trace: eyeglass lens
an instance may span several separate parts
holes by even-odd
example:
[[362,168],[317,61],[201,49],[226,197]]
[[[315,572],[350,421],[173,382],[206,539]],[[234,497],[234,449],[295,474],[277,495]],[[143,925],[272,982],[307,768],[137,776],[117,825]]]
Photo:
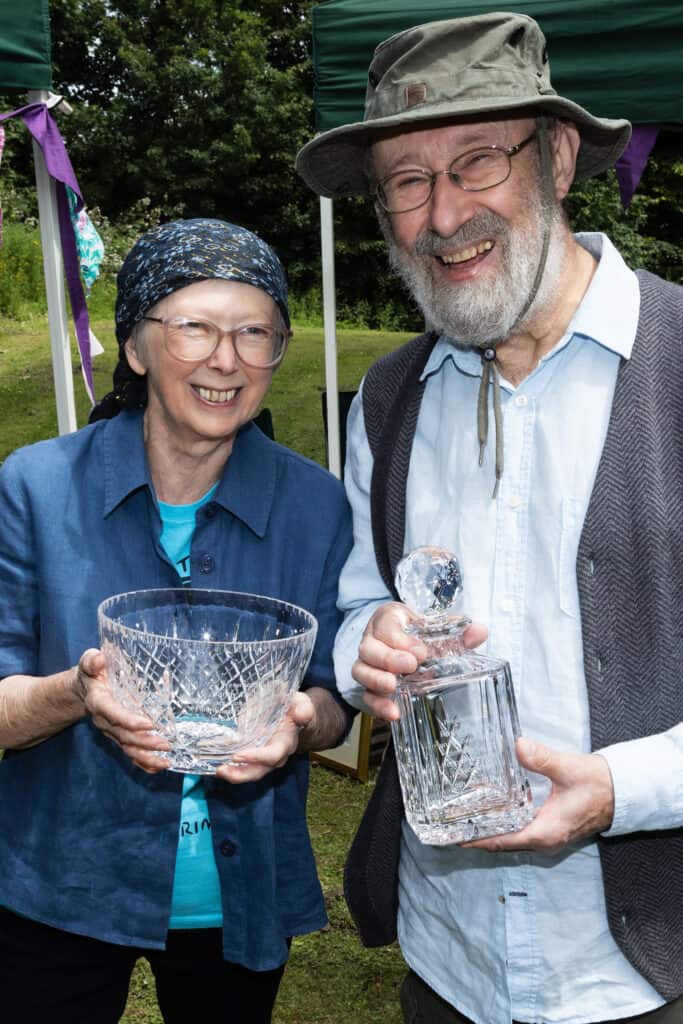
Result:
[[208,358],[215,350],[224,334],[230,334],[238,356],[245,364],[257,367],[266,367],[277,362],[282,353],[284,345],[284,334],[269,325],[254,324],[244,326],[229,332],[223,332],[215,325],[206,321],[181,318],[175,318],[167,321],[167,343],[176,358],[188,361],[195,361]]
[[[508,177],[511,169],[510,157],[504,149],[484,147],[466,153],[454,159],[447,172],[453,182],[467,191],[481,191],[501,183]],[[426,203],[432,193],[435,175],[419,170],[408,170],[390,176],[380,187],[380,199],[388,212],[406,212]]]

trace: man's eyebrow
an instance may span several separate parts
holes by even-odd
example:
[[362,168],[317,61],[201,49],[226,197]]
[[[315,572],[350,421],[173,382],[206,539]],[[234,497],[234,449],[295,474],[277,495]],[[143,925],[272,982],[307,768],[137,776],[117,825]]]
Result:
[[482,130],[474,130],[463,135],[457,142],[457,147],[462,149],[470,146],[487,145],[491,145],[492,144],[489,138],[488,133]]
[[[493,145],[502,145],[501,141],[495,142],[491,140],[483,129],[472,129],[453,143],[452,147],[453,155],[457,156],[459,152],[463,152],[469,148]],[[395,168],[404,165],[423,168],[428,167],[426,162],[408,149],[397,157],[391,163],[391,167]]]

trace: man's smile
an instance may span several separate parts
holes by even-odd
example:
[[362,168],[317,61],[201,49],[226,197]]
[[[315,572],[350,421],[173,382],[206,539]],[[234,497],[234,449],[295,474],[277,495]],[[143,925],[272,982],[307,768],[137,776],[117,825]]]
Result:
[[444,264],[458,264],[468,261],[493,249],[495,243],[489,239],[475,245],[469,246],[454,253],[446,254],[440,254],[436,257]]

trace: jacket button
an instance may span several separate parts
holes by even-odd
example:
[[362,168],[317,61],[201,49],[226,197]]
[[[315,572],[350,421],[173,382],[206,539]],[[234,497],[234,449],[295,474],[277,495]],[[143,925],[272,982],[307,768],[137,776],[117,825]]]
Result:
[[220,843],[219,850],[223,856],[228,857],[233,856],[236,851],[236,846],[231,840],[225,839]]
[[215,566],[215,562],[213,557],[209,554],[203,554],[200,560],[200,572],[204,574],[210,573],[214,570]]

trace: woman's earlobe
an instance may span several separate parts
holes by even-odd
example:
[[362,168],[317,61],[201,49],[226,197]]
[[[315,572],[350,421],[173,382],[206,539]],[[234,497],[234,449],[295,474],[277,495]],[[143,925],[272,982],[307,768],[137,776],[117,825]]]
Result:
[[146,367],[141,361],[138,354],[134,338],[131,335],[124,344],[124,350],[126,358],[131,369],[136,373],[140,375],[146,375],[147,371]]

